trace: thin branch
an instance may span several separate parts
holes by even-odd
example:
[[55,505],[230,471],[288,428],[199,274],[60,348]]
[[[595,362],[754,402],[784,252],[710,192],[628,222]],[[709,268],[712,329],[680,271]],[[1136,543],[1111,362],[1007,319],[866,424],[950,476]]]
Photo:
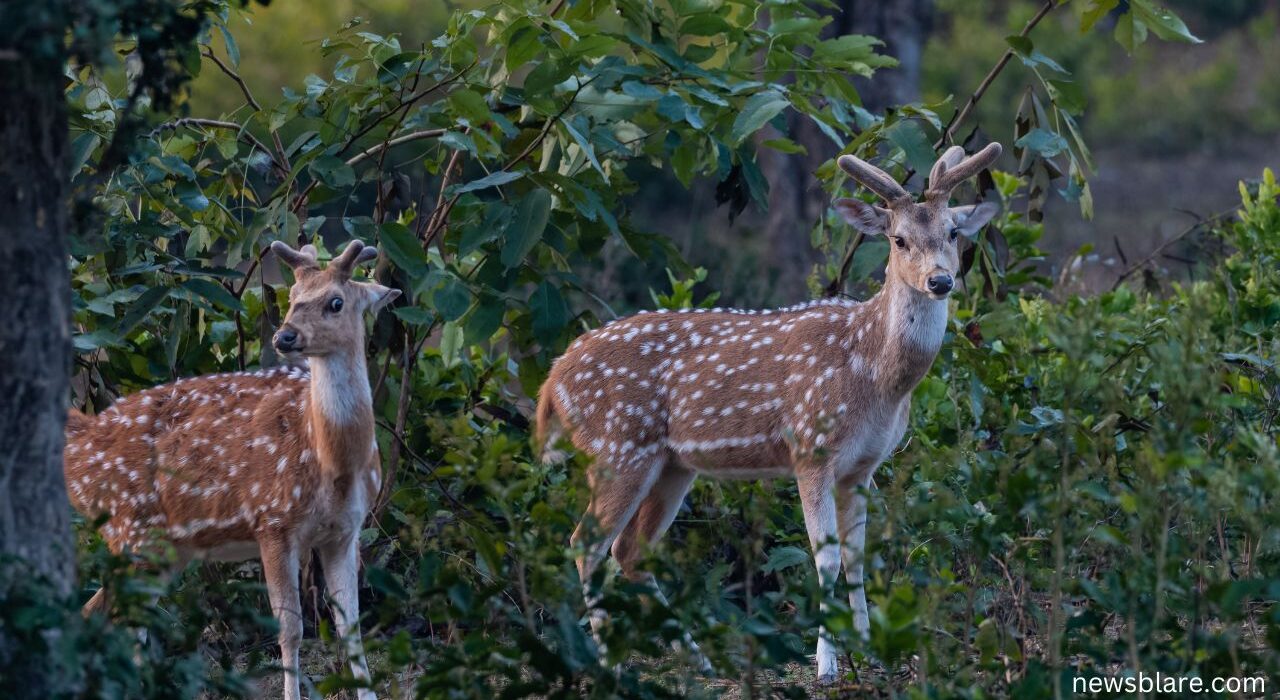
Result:
[[854,237],[844,257],[837,277],[831,281],[825,290],[826,296],[831,297],[838,295],[841,291],[851,269],[851,265],[855,254],[863,241],[864,236],[861,232],[857,232]]
[[238,85],[244,95],[249,106],[257,113],[263,110],[252,94],[249,88],[241,76],[216,56],[211,49],[207,49],[201,53],[205,57],[211,60],[228,76]]
[[464,76],[466,72],[475,66],[477,62],[473,62],[442,81],[406,98],[392,110],[380,115],[372,122],[352,135],[339,150],[339,154],[346,152],[354,143],[401,109],[406,109],[418,101],[434,92],[455,82]]
[[202,118],[187,117],[160,124],[151,131],[149,135],[154,136],[163,131],[172,130],[188,127],[201,127],[236,131],[239,139],[260,150],[270,158],[274,167],[282,172],[287,173],[270,148],[248,131],[246,126],[235,122]]
[[353,166],[392,147],[414,141],[442,136],[448,130],[440,128],[412,132],[377,144],[346,160],[346,165]]
[[1184,229],[1176,235],[1161,243],[1146,256],[1128,267],[1121,273],[1112,286],[1113,290],[1117,288],[1130,276],[1142,269],[1162,255],[1168,247],[1184,239],[1188,236],[1206,226],[1220,222],[1234,215],[1237,209],[1233,207],[1197,221]]
[[[959,126],[968,116],[998,75],[999,75],[1015,54],[1012,48],[1006,50],[980,83],[976,90],[968,99],[962,108],[951,117],[938,141],[934,145],[934,151],[938,150],[948,143],[953,141],[954,133]],[[1046,0],[1045,4],[1039,10],[1028,22],[1020,33],[1020,37],[1027,37],[1034,28],[1056,5],[1055,0]]]

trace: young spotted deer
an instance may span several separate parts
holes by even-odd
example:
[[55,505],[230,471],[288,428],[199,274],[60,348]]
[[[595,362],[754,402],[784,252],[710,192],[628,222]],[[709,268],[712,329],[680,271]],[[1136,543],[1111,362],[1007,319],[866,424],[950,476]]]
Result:
[[[375,312],[397,297],[400,291],[351,279],[355,266],[376,258],[377,250],[355,240],[323,270],[312,245],[295,250],[277,241],[271,249],[294,270],[296,281],[290,291],[290,309],[273,343],[284,356],[303,356],[309,365],[190,378],[131,394],[93,418],[72,409],[68,417],[64,475],[73,505],[88,517],[108,516],[101,530],[112,551],[137,550],[162,542],[173,544],[180,567],[193,557],[226,560],[260,558],[279,635],[285,677],[284,696],[289,700],[301,698],[298,667],[302,628],[299,583],[299,564],[315,549],[320,556],[337,628],[346,640],[350,665],[357,678],[369,679],[359,634],[357,534],[379,490],[381,474],[365,355],[363,314]],[[106,607],[106,590],[99,590],[85,607],[86,612]],[[360,700],[372,699],[372,691],[360,690]]]
[[[959,267],[958,235],[973,236],[998,212],[994,204],[949,207],[950,191],[998,158],[1002,148],[993,143],[967,160],[961,147],[950,148],[933,167],[927,192],[919,203],[884,172],[850,155],[839,158],[840,167],[886,202],[885,209],[854,199],[837,200],[833,207],[852,225],[866,235],[888,235],[892,242],[883,289],[868,301],[825,300],[777,310],[703,310],[642,313],[610,323],[577,339],[554,365],[539,395],[536,433],[543,444],[561,430],[570,431],[573,444],[594,459],[589,474],[590,504],[572,539],[583,551],[577,563],[583,585],[611,549],[625,577],[657,586],[650,576],[635,569],[640,553],[665,533],[696,476],[730,479],[794,478],[797,482],[807,530],[822,586],[832,589],[843,559],[856,631],[865,637],[870,627],[863,585],[866,495],[874,471],[898,445],[906,430],[912,390],[928,371],[941,345],[948,320],[948,297]],[[836,649],[823,629],[817,647],[818,678],[830,683],[837,673]]]

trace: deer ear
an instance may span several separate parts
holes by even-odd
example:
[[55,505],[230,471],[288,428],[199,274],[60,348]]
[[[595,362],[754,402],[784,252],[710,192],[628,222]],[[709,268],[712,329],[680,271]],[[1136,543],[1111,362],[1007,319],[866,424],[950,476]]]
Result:
[[370,313],[377,313],[380,309],[389,304],[401,295],[401,290],[387,287],[376,283],[368,282],[370,283],[361,283],[367,294],[370,300],[368,309]]
[[844,198],[833,201],[833,206],[845,221],[863,234],[872,236],[883,235],[887,232],[889,220],[889,210],[856,199]]
[[956,230],[968,237],[974,237],[999,211],[999,205],[993,202],[984,202],[979,204],[954,207],[950,208],[953,224]]

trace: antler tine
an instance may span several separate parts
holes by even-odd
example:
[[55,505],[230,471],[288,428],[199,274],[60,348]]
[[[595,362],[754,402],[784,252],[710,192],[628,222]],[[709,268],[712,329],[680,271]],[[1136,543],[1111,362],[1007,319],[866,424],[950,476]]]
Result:
[[963,160],[965,155],[964,149],[959,146],[950,146],[937,161],[930,172],[929,179],[929,183],[932,189],[937,189],[936,183],[940,182],[945,171],[953,168]]
[[879,196],[891,205],[904,197],[909,197],[908,193],[897,181],[884,171],[852,155],[844,155],[839,157],[837,161],[841,168],[858,182]]
[[353,272],[356,265],[371,258],[365,257],[365,251],[371,249],[373,253],[372,257],[376,257],[377,251],[373,246],[367,247],[361,240],[352,240],[342,252],[332,260],[330,267],[342,275],[350,276]]
[[[995,161],[1002,152],[1001,144],[993,142],[974,155],[954,165],[943,168],[935,183],[931,177],[930,188],[931,194],[938,194],[945,195],[969,178],[975,175]],[[943,155],[943,161],[951,151]]]
[[314,246],[309,245],[305,246],[300,250],[296,250],[282,241],[274,241],[270,247],[280,260],[296,271],[304,269],[318,269],[317,259]]

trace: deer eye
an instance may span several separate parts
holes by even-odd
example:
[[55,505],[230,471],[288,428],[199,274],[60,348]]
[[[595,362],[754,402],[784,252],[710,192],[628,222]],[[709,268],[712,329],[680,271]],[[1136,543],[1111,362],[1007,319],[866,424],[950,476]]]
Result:
[[907,249],[907,245],[905,241],[902,237],[894,236],[892,239],[894,243],[897,248],[905,250]]
[[341,311],[344,303],[342,297],[333,297],[328,303],[326,309],[331,313],[337,313]]
[[950,232],[950,240],[953,241],[957,240],[959,233],[959,228],[953,228]]

